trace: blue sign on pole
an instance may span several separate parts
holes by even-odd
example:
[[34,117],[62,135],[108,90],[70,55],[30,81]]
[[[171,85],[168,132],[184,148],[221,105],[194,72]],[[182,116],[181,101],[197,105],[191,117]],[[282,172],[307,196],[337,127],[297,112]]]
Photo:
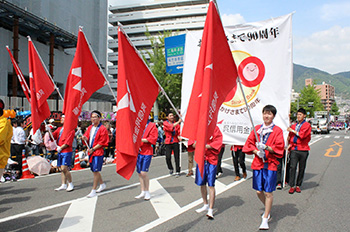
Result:
[[183,35],[174,36],[165,38],[165,48],[166,68],[166,72],[170,74],[175,74],[182,73],[183,71],[184,58],[185,42],[185,34],[181,34]]

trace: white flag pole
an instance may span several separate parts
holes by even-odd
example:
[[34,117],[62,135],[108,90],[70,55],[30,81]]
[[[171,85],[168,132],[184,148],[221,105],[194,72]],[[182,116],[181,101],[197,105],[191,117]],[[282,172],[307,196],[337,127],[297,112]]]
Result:
[[[244,93],[242,84],[240,79],[238,75],[237,80],[238,82],[244,99],[246,107],[247,107],[248,114],[250,119],[250,121],[252,125],[255,136],[257,142],[259,142],[259,140],[252,117],[250,111],[247,100],[246,101],[246,97]],[[262,158],[263,162],[265,162],[265,160],[266,159]]]
[[241,81],[239,77],[237,78],[237,82],[238,82],[243,96],[245,103],[245,104],[247,108],[248,113],[251,124],[253,128],[253,129],[257,142],[259,142],[259,140],[256,129],[255,128],[255,127],[250,111],[246,97],[244,93]]
[[290,151],[286,150],[285,160],[284,165],[284,175],[283,180],[282,187],[285,187],[286,178],[287,164],[289,153],[289,152]]
[[[32,42],[33,46],[36,51],[37,55],[38,53],[38,57],[39,57],[43,67],[44,67],[45,70],[47,74],[51,80],[55,88],[55,89],[60,97],[62,101],[64,100],[62,96],[59,91],[59,90],[50,74],[47,69],[46,66],[43,61],[35,46],[33,42]],[[27,35],[28,41],[32,41],[31,38],[32,37],[28,36]]]
[[99,63],[93,51],[89,42],[84,33],[82,29],[84,28],[81,26],[80,25],[79,29],[83,34],[87,43],[91,53],[95,61],[95,62],[99,68],[99,69],[105,80],[115,100],[116,103],[117,101],[117,99],[112,89],[108,80]]

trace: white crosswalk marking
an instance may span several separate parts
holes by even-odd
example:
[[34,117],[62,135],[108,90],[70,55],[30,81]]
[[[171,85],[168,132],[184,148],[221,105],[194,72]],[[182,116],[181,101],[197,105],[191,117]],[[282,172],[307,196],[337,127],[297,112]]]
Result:
[[154,180],[150,180],[150,189],[151,197],[150,201],[155,210],[160,218],[172,216],[176,211],[180,210],[180,206],[177,203],[171,196],[161,185],[156,179],[152,179]]
[[340,138],[340,136],[336,136],[333,138]]
[[98,196],[91,198],[84,198],[74,201],[70,206],[58,230],[59,232],[72,231],[92,231],[93,222],[96,205],[97,200]]
[[325,136],[325,138],[330,138],[330,135],[326,135],[328,136]]
[[346,136],[343,138],[347,139],[350,139],[350,136]]

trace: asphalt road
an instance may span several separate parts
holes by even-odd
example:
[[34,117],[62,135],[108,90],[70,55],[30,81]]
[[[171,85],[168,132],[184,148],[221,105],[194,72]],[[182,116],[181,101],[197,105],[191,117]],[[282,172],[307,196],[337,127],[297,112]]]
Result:
[[[152,160],[149,176],[151,180],[151,201],[133,199],[140,192],[138,178],[136,174],[128,181],[116,174],[114,165],[103,166],[102,175],[107,185],[106,190],[91,200],[85,197],[90,191],[92,186],[92,174],[89,169],[72,172],[73,179],[76,189],[72,192],[56,192],[52,190],[60,184],[60,176],[56,174],[22,181],[0,184],[0,231],[148,231],[257,231],[261,221],[260,215],[263,211],[263,206],[257,198],[252,186],[250,167],[252,157],[247,156],[248,178],[237,182],[233,182],[234,174],[230,152],[226,149],[223,162],[224,170],[224,175],[217,179],[216,185],[217,195],[214,213],[215,220],[208,220],[204,214],[196,214],[195,209],[202,206],[199,187],[194,184],[194,178],[185,176],[187,165],[187,153],[182,153],[182,165],[183,173],[179,178],[169,176],[164,157],[157,157]],[[274,202],[271,214],[270,231],[349,231],[350,225],[350,212],[349,189],[350,185],[348,165],[350,161],[350,134],[346,134],[342,131],[333,131],[328,135],[312,135],[311,148],[301,193],[288,194],[289,187],[274,192]]]

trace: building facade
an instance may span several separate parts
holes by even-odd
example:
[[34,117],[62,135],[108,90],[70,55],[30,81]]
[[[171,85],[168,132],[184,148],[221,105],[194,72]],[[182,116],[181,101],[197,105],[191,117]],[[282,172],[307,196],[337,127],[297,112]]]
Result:
[[[319,91],[319,94],[321,98],[321,102],[324,106],[324,109],[327,111],[331,111],[331,107],[332,105],[335,101],[335,90],[334,86],[331,85],[324,82],[321,83],[323,84],[315,85],[315,89]],[[311,78],[305,80],[305,84],[306,86],[311,85],[313,84],[313,80]]]
[[148,58],[145,51],[151,49],[151,43],[149,39],[145,34],[147,30],[151,36],[157,36],[160,32],[167,31],[171,31],[175,34],[181,34],[188,30],[199,30],[203,29],[209,4],[209,0],[153,0],[149,1],[141,1],[131,4],[126,1],[119,1],[116,5],[108,7],[111,13],[109,16],[109,22],[112,26],[108,28],[108,35],[112,38],[108,40],[108,47],[112,52],[108,53],[108,61],[112,64],[108,66],[108,72],[116,83],[111,87],[116,89],[116,84],[118,69],[118,46],[117,33],[118,21],[122,24],[125,31],[136,48]]
[[[0,47],[4,48],[0,50],[0,73],[1,77],[0,96],[4,97],[8,105],[12,108],[23,108],[23,110],[29,110],[29,106],[14,74],[13,67],[5,46],[8,45],[18,62],[18,64],[28,82],[29,69],[28,60],[28,41],[26,37],[30,36],[48,70],[63,97],[67,78],[71,65],[74,56],[79,26],[83,26],[83,30],[102,68],[106,73],[107,47],[107,0],[91,0],[87,1],[79,0],[74,1],[58,0],[7,0],[0,3]],[[91,101],[110,101],[113,97],[108,89],[105,87],[92,95]],[[63,102],[58,98],[58,94],[55,92],[50,96],[49,105],[51,110],[62,110]]]

